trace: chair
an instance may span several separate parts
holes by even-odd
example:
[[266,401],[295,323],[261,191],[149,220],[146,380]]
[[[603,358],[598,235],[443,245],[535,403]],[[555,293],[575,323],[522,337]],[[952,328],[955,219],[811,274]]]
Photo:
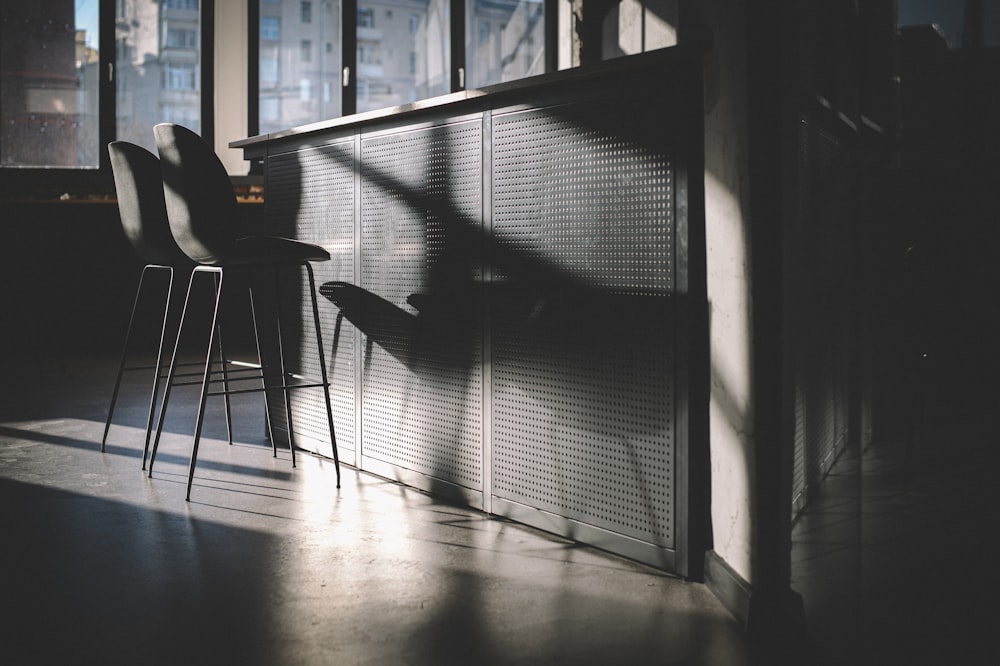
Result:
[[[170,231],[163,191],[159,158],[143,147],[124,141],[116,141],[108,145],[122,227],[126,237],[145,265],[141,273],[124,341],[101,444],[101,452],[105,451],[124,373],[135,370],[153,370],[153,378],[142,459],[142,469],[146,468],[156,402],[159,390],[164,348],[166,344],[172,291],[178,270],[186,275],[194,266],[194,262],[179,248]],[[166,277],[166,292],[155,365],[128,365],[129,352],[135,328],[137,313],[144,301],[149,299],[149,278],[157,274]],[[229,411],[227,406],[227,425],[229,421]],[[221,333],[219,341],[221,351]]]
[[[157,431],[150,458],[149,471],[151,475],[176,368],[181,335],[186,322],[192,292],[199,276],[211,276],[214,287],[214,299],[208,345],[209,355],[203,367],[201,395],[196,418],[186,495],[189,501],[208,396],[234,393],[225,382],[222,391],[209,391],[213,381],[210,357],[224,282],[224,271],[244,270],[250,273],[250,313],[265,381],[260,389],[242,389],[238,392],[280,390],[283,395],[292,466],[296,464],[290,396],[290,390],[318,388],[322,391],[332,443],[338,489],[340,485],[340,469],[317,302],[314,275],[310,262],[330,260],[330,254],[322,247],[286,238],[266,236],[242,236],[238,207],[227,172],[210,146],[191,130],[172,123],[162,123],[153,128],[161,163],[162,183],[170,229],[180,249],[196,264],[191,274],[174,352],[167,378]],[[302,380],[286,372],[280,310],[279,270],[285,267],[303,267],[307,272],[321,377],[318,382]],[[254,279],[264,270],[272,272],[277,302],[273,310],[277,329],[277,368],[271,367],[266,354],[262,354],[257,333],[257,319],[261,314],[254,306]]]

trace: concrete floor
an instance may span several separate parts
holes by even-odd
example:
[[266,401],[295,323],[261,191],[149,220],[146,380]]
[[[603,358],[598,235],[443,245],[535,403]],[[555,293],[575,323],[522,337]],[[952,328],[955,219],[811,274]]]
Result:
[[[264,440],[260,405],[248,396],[238,405],[236,445],[224,443],[221,417],[208,420],[190,503],[183,501],[193,413],[179,390],[152,480],[139,470],[146,395],[140,383],[129,384],[104,454],[98,450],[113,377],[113,363],[69,360],[59,364],[26,359],[17,372],[5,372],[0,410],[0,598],[6,620],[0,621],[1,660],[10,664],[98,663],[329,664],[664,664],[735,666],[747,663],[742,628],[705,587],[566,540],[441,501],[386,480],[344,467],[342,489],[336,490],[332,463],[303,453],[293,471],[286,450],[274,459]],[[16,387],[18,376],[36,378]]]

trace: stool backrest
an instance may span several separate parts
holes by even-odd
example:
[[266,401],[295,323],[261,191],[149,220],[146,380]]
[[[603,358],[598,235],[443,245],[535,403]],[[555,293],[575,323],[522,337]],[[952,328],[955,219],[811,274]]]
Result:
[[170,228],[179,247],[193,260],[203,264],[213,265],[223,263],[234,245],[240,229],[236,199],[228,174],[212,148],[199,135],[184,127],[170,123],[160,123],[153,128],[161,163],[162,182]]
[[160,161],[153,153],[138,145],[123,141],[110,142],[108,147],[122,227],[126,236],[139,256],[148,264],[175,266],[190,264],[191,260],[177,245],[170,229],[164,197]]

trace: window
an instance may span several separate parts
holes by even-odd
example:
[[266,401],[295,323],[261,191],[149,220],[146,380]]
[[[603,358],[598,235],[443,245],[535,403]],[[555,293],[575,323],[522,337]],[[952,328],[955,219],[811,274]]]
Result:
[[[258,101],[278,97],[281,118],[265,117],[263,112],[250,123],[255,132],[265,133],[334,118],[340,115],[388,107],[441,95],[463,87],[479,87],[543,73],[554,58],[546,56],[545,6],[558,0],[464,0],[463,39],[453,45],[452,7],[463,0],[422,0],[408,3],[401,0],[355,0],[342,10],[338,1],[257,0],[260,22],[259,40],[254,40],[260,60]],[[311,105],[302,105],[302,87],[289,82],[311,80]],[[461,82],[452,79],[459,66],[465,77]],[[297,15],[301,22],[287,23]],[[345,29],[353,33],[341,39]]]
[[[89,170],[107,166],[106,144],[115,139],[133,142],[155,152],[152,126],[163,121],[179,122],[211,140],[211,122],[205,132],[202,103],[202,48],[212,46],[212,35],[203,35],[199,0],[161,0],[102,2],[95,0],[64,0],[41,3],[4,3],[0,39],[3,46],[3,76],[0,81],[0,166]],[[74,184],[87,176],[67,174],[59,176]],[[105,14],[98,9],[107,6],[111,11]],[[113,86],[107,85],[113,71]],[[111,45],[101,52],[101,44]]]
[[[115,56],[116,104],[116,137],[144,146],[156,152],[151,129],[158,122],[170,121],[182,124],[196,132],[202,132],[201,47],[201,25],[198,0],[166,0],[158,6],[164,11],[150,11],[149,6],[134,2],[121,3],[124,12],[115,16],[116,43],[119,47]],[[163,35],[163,45],[157,42],[157,34]],[[182,15],[172,10],[183,10]]]
[[478,0],[466,0],[466,53],[467,87],[480,87],[543,73],[545,66],[544,49],[536,49],[533,44],[544,44],[544,2],[540,0],[509,0],[488,4]]
[[359,44],[358,51],[358,63],[363,64],[374,65],[379,63],[378,46],[371,44]]
[[[449,25],[450,0],[428,0],[419,12],[409,9],[397,18],[387,18],[377,32],[366,32],[362,43],[360,31],[357,53],[358,112],[398,105],[451,92],[450,68],[451,62],[450,29]],[[358,0],[358,29],[375,28],[374,14],[385,6],[372,0]],[[363,97],[359,92],[363,84],[368,94]]]
[[[260,134],[342,116],[341,53],[338,44],[341,27],[341,11],[337,2],[304,2],[300,0],[277,0],[259,5],[260,15],[258,89],[258,115],[255,128]],[[282,28],[279,20],[282,16],[294,18]],[[301,16],[303,25],[293,20],[296,15]]]
[[262,16],[260,28],[260,39],[270,41],[279,41],[281,38],[280,21],[280,17]]
[[261,96],[259,102],[259,111],[261,120],[270,122],[279,121],[281,117],[280,110],[280,98],[273,96]]
[[162,6],[163,4],[164,9],[181,10],[190,10],[197,11],[199,8],[199,0],[163,0]]
[[259,78],[262,89],[266,83],[268,88],[279,81],[279,62],[276,54],[268,56],[262,54],[259,63]]
[[166,46],[173,48],[197,48],[197,30],[192,28],[186,28],[182,29],[174,28],[169,28],[167,32]]
[[97,3],[79,1],[53,4],[45,17],[30,3],[4,3],[0,42],[3,46],[3,76],[0,81],[0,166],[11,167],[97,168],[100,160],[100,125],[98,97],[100,64],[99,41],[100,30]]
[[191,65],[166,63],[164,67],[164,80],[163,87],[167,90],[194,90],[196,78],[195,75],[195,68]]

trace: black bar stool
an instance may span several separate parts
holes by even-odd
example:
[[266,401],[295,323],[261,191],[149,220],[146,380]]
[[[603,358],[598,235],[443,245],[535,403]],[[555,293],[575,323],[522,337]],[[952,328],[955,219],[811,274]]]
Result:
[[[189,275],[195,263],[179,248],[172,235],[169,225],[163,191],[159,158],[143,147],[124,141],[116,141],[108,145],[122,227],[126,237],[145,265],[141,272],[122,349],[100,449],[104,452],[125,371],[152,370],[153,377],[142,458],[142,469],[146,469],[156,402],[159,392],[164,349],[167,344],[172,290],[177,277]],[[145,301],[150,300],[151,279],[158,274],[167,280],[155,365],[129,365],[129,352],[133,342],[137,314]],[[227,426],[231,424],[230,410],[227,403]],[[221,329],[218,336],[221,350]]]
[[[293,468],[296,462],[290,396],[290,390],[319,388],[323,394],[339,489],[340,470],[317,303],[314,275],[310,262],[330,260],[330,254],[320,246],[281,237],[257,236],[241,237],[238,207],[228,174],[211,147],[191,130],[172,123],[162,123],[153,128],[160,158],[164,192],[170,229],[180,249],[197,264],[192,272],[164,394],[159,421],[150,459],[149,471],[151,475],[176,368],[178,349],[196,279],[200,277],[211,278],[214,294],[207,357],[203,368],[201,396],[197,413],[187,486],[187,500],[190,495],[208,395],[229,395],[236,392],[282,390]],[[233,268],[250,272],[250,313],[257,339],[257,318],[260,314],[254,307],[252,278],[263,270],[271,271],[276,287],[277,367],[272,367],[257,341],[258,352],[265,379],[262,388],[231,390],[226,381],[221,391],[213,391],[211,352],[224,282],[224,272]],[[286,372],[280,309],[279,270],[285,267],[303,267],[307,272],[321,376],[318,381],[304,381]]]

